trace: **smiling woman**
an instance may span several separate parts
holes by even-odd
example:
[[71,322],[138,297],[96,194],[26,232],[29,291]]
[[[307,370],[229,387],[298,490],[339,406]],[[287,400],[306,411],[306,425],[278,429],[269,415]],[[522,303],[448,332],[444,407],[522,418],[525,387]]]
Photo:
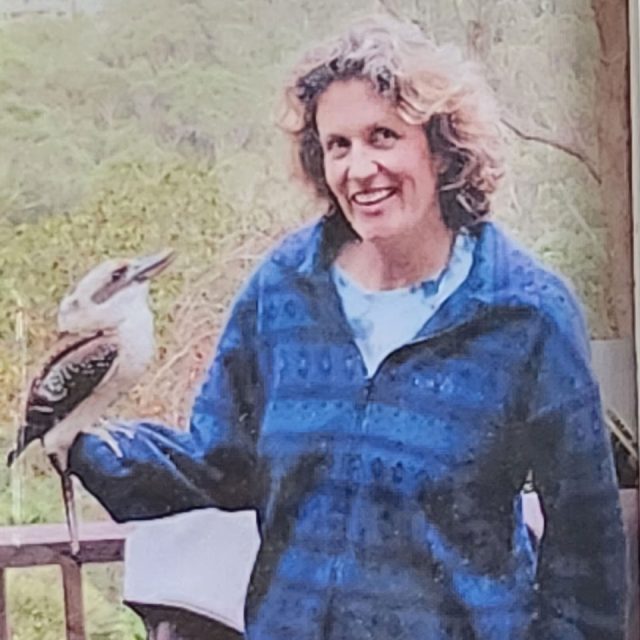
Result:
[[[304,58],[286,88],[282,124],[291,136],[300,174],[323,202],[324,214],[309,227],[291,234],[261,264],[237,298],[194,408],[189,433],[179,433],[158,424],[138,423],[134,436],[118,438],[120,456],[98,439],[82,434],[72,448],[70,467],[118,520],[151,518],[203,507],[257,510],[262,542],[250,581],[246,609],[246,638],[265,640],[375,640],[427,638],[437,640],[621,640],[624,605],[624,546],[616,484],[581,310],[568,286],[515,244],[489,218],[491,196],[502,172],[496,107],[477,69],[451,48],[433,46],[415,26],[377,18],[357,24]],[[542,501],[546,531],[539,545],[523,519],[522,487],[531,476]]]
[[477,67],[461,57],[453,47],[436,47],[413,26],[379,21],[365,32],[355,27],[352,39],[334,40],[310,52],[297,67],[285,92],[285,105],[280,124],[291,136],[298,160],[298,174],[347,218],[350,225],[360,240],[377,240],[344,247],[337,261],[361,283],[373,289],[394,288],[435,274],[446,264],[456,231],[489,213],[489,198],[502,174],[497,107]]
[[[338,262],[370,289],[384,289],[407,285],[432,276],[446,264],[454,233],[444,223],[437,195],[437,170],[422,126],[406,123],[386,98],[379,95],[367,81],[353,79],[334,83],[319,97],[316,117],[319,138],[323,149],[325,179],[341,210],[361,242],[349,245],[353,249],[340,255]],[[405,273],[391,273],[379,270],[396,265]],[[373,263],[379,268],[377,272],[370,270]]]

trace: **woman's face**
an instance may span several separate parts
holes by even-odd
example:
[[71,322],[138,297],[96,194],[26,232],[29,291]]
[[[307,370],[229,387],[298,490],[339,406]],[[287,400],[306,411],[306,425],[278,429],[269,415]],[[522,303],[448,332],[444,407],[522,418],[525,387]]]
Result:
[[422,127],[406,123],[389,101],[378,94],[367,80],[353,79],[333,82],[318,100],[316,122],[324,156],[324,170],[327,183],[352,227],[363,240],[384,240],[416,233],[428,232],[434,225],[443,225],[436,191],[437,175],[436,168]]

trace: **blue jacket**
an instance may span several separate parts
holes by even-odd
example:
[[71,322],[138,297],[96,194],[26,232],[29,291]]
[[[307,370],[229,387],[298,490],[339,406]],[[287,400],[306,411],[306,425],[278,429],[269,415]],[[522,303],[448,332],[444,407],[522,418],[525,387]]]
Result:
[[[349,230],[336,215],[291,236],[264,262],[238,297],[195,405],[188,434],[142,422],[134,439],[120,439],[124,455],[118,459],[107,445],[93,436],[80,436],[71,452],[71,469],[118,520],[141,519],[204,506],[257,510],[262,541],[247,598],[247,638],[263,640],[621,640],[624,603],[624,544],[616,486],[597,388],[589,365],[588,346],[582,315],[566,285],[514,245],[490,222],[472,230],[479,236],[469,277],[410,343],[390,354],[369,379],[330,278],[329,266]],[[546,534],[535,558],[522,519],[519,492],[530,469],[546,515]]]

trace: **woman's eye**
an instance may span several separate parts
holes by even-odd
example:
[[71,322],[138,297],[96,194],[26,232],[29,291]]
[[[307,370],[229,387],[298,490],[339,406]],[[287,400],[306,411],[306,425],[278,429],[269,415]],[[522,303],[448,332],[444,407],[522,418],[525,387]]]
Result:
[[345,154],[349,147],[349,141],[345,138],[333,138],[328,141],[326,146],[326,150],[330,155],[334,156],[340,156]]
[[374,130],[373,135],[373,139],[374,143],[378,143],[387,144],[392,141],[397,139],[400,137],[393,130],[386,127],[379,127]]
[[331,151],[332,149],[347,148],[348,146],[348,141],[344,138],[333,138],[328,141],[327,146],[327,150]]

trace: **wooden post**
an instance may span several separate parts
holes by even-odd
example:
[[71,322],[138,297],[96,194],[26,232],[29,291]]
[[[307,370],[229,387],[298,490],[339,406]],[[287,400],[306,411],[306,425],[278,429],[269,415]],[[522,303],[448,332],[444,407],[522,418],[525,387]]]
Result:
[[[639,79],[640,67],[640,7],[637,0],[629,0],[628,7],[628,28],[629,42],[631,137],[631,185],[632,189],[631,202],[632,206],[635,290],[634,294],[636,358],[636,396],[638,416],[640,422],[640,333],[640,160],[640,83]],[[638,574],[640,566],[638,539],[640,535],[640,525],[637,517],[634,530],[628,536],[635,535],[635,543],[631,548],[631,568],[633,572],[631,582],[631,606],[629,618],[629,626],[636,629],[636,635],[640,637],[640,578]],[[638,492],[636,496],[636,510],[639,510]]]
[[611,287],[609,299],[616,323],[616,337],[629,338],[633,336],[632,218],[630,214],[631,208],[631,174],[629,92],[629,44],[626,0],[591,0],[600,44],[600,56],[596,84],[596,109],[602,205],[608,225],[611,251],[610,258],[614,263],[611,272]]
[[66,627],[66,634],[67,640],[86,640],[84,624],[84,613],[82,583],[81,565],[77,562],[70,558],[66,558],[61,561],[60,565],[62,570]]
[[4,569],[0,568],[0,640],[9,640],[9,632],[7,611],[6,590],[6,578]]

